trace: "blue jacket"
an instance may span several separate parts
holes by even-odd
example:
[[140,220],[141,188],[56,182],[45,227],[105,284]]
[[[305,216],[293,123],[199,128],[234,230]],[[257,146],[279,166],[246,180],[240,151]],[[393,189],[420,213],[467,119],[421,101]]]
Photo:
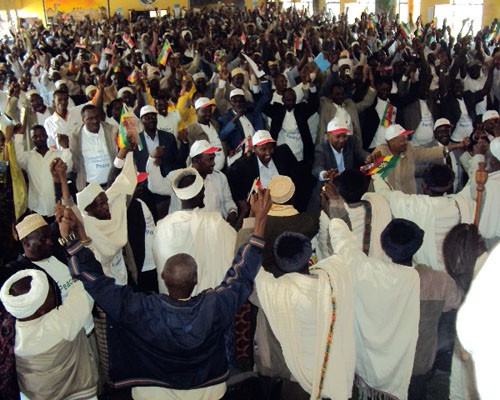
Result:
[[129,286],[117,286],[113,279],[104,275],[101,266],[92,253],[78,242],[67,249],[70,256],[70,273],[84,283],[85,288],[99,306],[106,312],[108,320],[107,330],[110,367],[110,376],[116,387],[137,386],[159,386],[177,389],[190,389],[211,386],[227,379],[229,375],[224,336],[234,320],[237,311],[251,293],[255,276],[262,262],[263,240],[253,236],[249,243],[241,247],[222,283],[214,289],[209,289],[186,301],[179,301],[165,295],[134,292]]

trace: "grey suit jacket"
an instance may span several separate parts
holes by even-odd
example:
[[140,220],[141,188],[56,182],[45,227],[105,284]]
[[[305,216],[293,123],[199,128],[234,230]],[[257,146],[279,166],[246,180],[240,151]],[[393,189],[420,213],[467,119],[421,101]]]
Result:
[[[76,185],[79,192],[85,188],[87,181],[84,161],[82,151],[82,131],[84,124],[78,131],[78,132],[70,138],[70,148],[73,159],[73,171],[77,173],[77,178]],[[118,152],[118,147],[116,141],[116,137],[118,132],[117,128],[107,123],[101,123],[104,130],[106,145],[112,164]]]

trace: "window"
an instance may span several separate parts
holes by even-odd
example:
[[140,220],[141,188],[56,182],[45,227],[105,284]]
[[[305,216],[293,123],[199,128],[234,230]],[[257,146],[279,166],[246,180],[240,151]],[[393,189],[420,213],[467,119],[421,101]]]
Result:
[[327,0],[325,5],[326,9],[326,11],[331,15],[329,16],[334,16],[338,17],[341,11],[340,10],[340,0]]
[[434,17],[437,18],[438,25],[441,26],[445,18],[447,19],[447,25],[451,26],[452,35],[456,37],[460,31],[465,20],[464,30],[463,28],[462,33],[463,37],[468,31],[471,24],[473,34],[477,33],[482,27],[483,0],[451,0],[450,4],[436,5],[434,11]]

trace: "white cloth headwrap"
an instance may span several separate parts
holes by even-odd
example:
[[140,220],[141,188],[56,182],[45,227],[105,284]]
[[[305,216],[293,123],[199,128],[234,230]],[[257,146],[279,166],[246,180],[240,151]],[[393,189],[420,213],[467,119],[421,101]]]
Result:
[[85,208],[92,203],[99,194],[104,191],[100,185],[94,182],[86,186],[81,192],[77,193],[77,204],[79,209],[82,214],[86,214]]
[[[9,278],[2,287],[0,293],[0,298],[6,309],[10,314],[19,319],[30,317],[42,306],[47,298],[49,287],[47,276],[44,272],[32,269],[25,270],[21,270]],[[31,283],[31,287],[28,293],[18,296],[14,296],[9,293],[13,284],[28,276],[32,278]]]

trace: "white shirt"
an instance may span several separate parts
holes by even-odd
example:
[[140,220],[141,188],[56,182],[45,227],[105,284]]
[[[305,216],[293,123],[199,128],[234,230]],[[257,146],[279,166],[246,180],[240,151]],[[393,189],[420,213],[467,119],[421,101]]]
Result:
[[[386,142],[385,138],[385,134],[387,127],[382,126],[382,122],[384,117],[385,110],[388,102],[378,98],[377,100],[376,111],[380,121],[373,139],[369,147],[373,148],[381,144],[385,144]],[[394,124],[396,119],[397,108],[394,106],[391,120],[390,125]]]
[[222,143],[220,139],[216,130],[212,124],[205,125],[203,124],[199,124],[202,128],[205,133],[208,137],[208,140],[211,145],[216,147],[221,148],[221,150],[215,153],[215,170],[220,171],[222,170],[225,164],[225,155],[222,148]]
[[303,152],[303,148],[304,148],[302,139],[294,114],[294,110],[289,111],[287,110],[283,121],[281,129],[279,133],[276,145],[278,146],[283,144],[287,144],[298,161],[302,161],[304,156]]
[[259,173],[260,181],[263,187],[267,189],[270,179],[275,176],[280,174],[277,169],[277,168],[272,159],[269,162],[267,166],[265,165],[257,158],[259,169]]
[[88,183],[95,182],[101,184],[106,184],[112,161],[107,148],[104,130],[101,124],[98,133],[89,132],[84,125],[81,131],[82,139],[82,151],[84,162],[87,179]]
[[[44,125],[46,120],[51,116],[51,115],[47,106],[44,113],[36,112],[34,113],[36,114],[37,124],[42,125]],[[31,109],[29,112],[33,112]]]
[[72,156],[69,149],[65,149],[57,151],[50,148],[43,157],[35,148],[28,152],[24,150],[24,135],[14,135],[14,142],[16,154],[16,158],[21,168],[27,172],[29,180],[28,195],[28,207],[32,210],[44,216],[52,216],[54,212],[55,200],[55,195],[54,186],[52,183],[52,176],[50,172],[50,163],[56,158],[60,157],[68,166],[68,170],[72,170]]
[[48,146],[54,148],[56,146],[58,150],[62,150],[60,146],[57,139],[57,134],[64,134],[68,135],[70,140],[72,140],[72,136],[75,135],[78,130],[83,123],[81,115],[76,111],[72,110],[68,110],[66,118],[62,118],[56,111],[49,117],[45,121],[44,126],[46,130],[48,137]]
[[473,131],[473,126],[472,121],[467,111],[466,105],[463,99],[457,99],[460,107],[461,115],[453,132],[451,138],[452,141],[459,142],[463,140],[464,138],[469,136]]
[[159,146],[159,142],[158,131],[156,131],[154,138],[153,140],[144,130],[145,145],[148,151],[148,153],[150,153],[156,148]]
[[342,173],[345,169],[343,154],[343,149],[339,152],[334,148],[331,146],[330,146],[336,161],[337,165],[337,169],[339,173]]
[[433,124],[433,120],[432,115],[425,100],[419,100],[421,113],[421,120],[417,128],[414,133],[411,141],[413,146],[422,146],[430,144],[434,139]]
[[177,110],[172,110],[166,115],[168,116],[163,116],[157,113],[157,129],[160,130],[172,133],[177,139],[178,128],[178,124],[181,119],[179,114]]
[[[488,77],[481,72],[481,73],[478,79],[473,79],[467,74],[463,82],[464,87],[464,91],[470,91],[474,93],[482,90]],[[487,109],[487,99],[485,95],[482,100],[475,105],[475,111],[477,115],[481,115],[485,113]]]
[[143,266],[141,271],[145,272],[157,269],[153,257],[153,249],[154,235],[156,227],[152,214],[147,205],[141,200],[137,199],[141,205],[144,217],[145,223],[145,250]]

